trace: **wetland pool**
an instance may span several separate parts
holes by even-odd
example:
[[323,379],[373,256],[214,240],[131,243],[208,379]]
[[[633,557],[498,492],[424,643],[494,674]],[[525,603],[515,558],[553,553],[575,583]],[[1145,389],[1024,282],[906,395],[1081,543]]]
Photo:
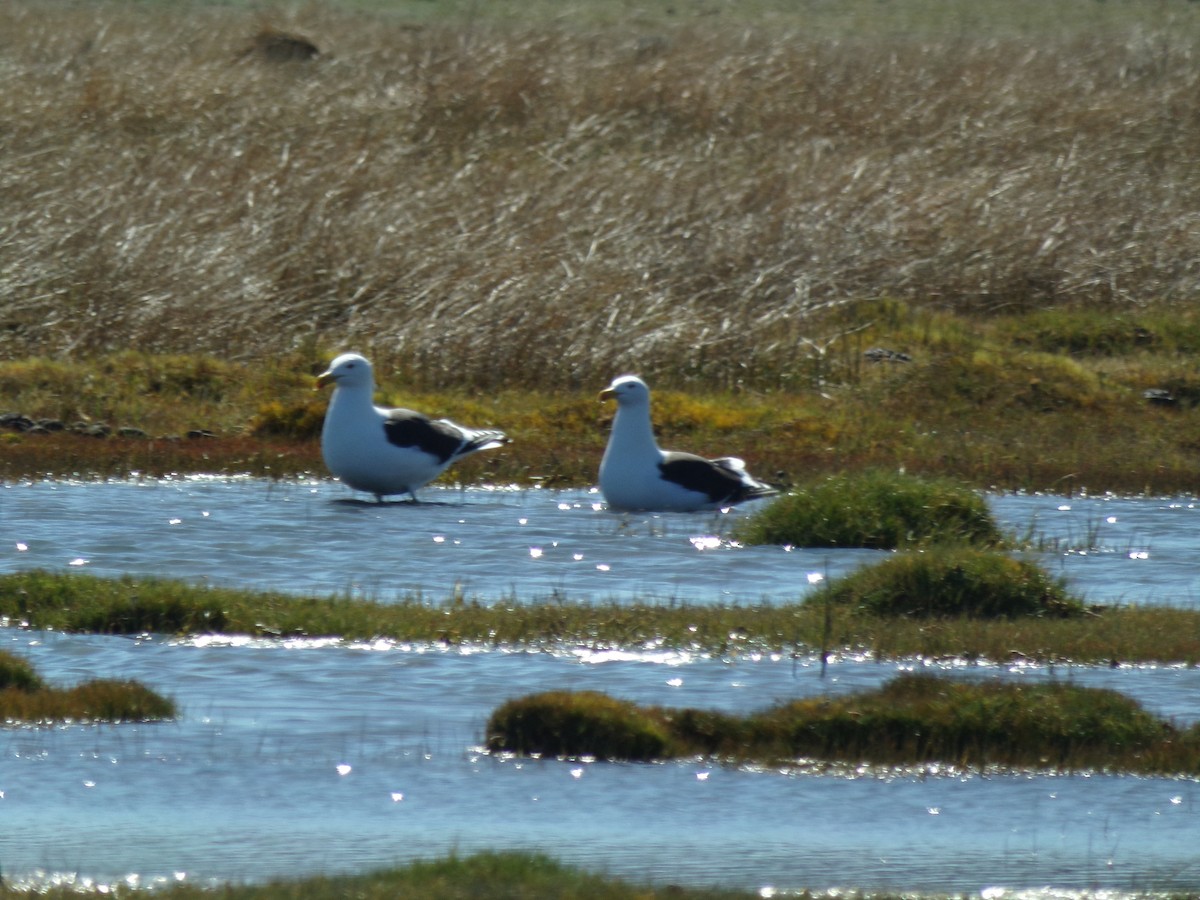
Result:
[[[11,883],[219,881],[361,871],[421,858],[486,849],[534,849],[598,871],[652,881],[787,891],[837,888],[1055,896],[1100,890],[1127,894],[1200,888],[1200,781],[1100,774],[982,773],[928,769],[899,771],[731,768],[696,760],[637,765],[495,757],[480,751],[486,717],[501,701],[550,687],[602,690],[645,703],[743,709],[789,698],[870,688],[920,663],[838,659],[821,679],[818,660],[764,657],[721,659],[659,651],[595,653],[573,647],[551,652],[307,641],[67,635],[4,627],[0,647],[27,658],[47,680],[63,685],[94,677],[133,677],[178,700],[181,716],[168,724],[1,729],[0,740],[0,870]],[[545,597],[745,603],[796,599],[817,583],[880,557],[874,552],[739,547],[728,539],[730,525],[753,507],[722,514],[616,515],[591,491],[426,488],[421,505],[360,503],[337,483],[197,478],[144,482],[35,482],[0,486],[0,571],[75,568],[101,575],[140,574],[257,588],[390,599],[416,591],[436,602],[456,592],[482,599]],[[1044,565],[1090,601],[1195,606],[1200,575],[1200,506],[1190,500],[990,495],[989,501],[1002,525],[1045,538]],[[1179,667],[947,666],[952,673],[984,678],[1063,679],[1120,690],[1185,725],[1200,719],[1200,670]]]

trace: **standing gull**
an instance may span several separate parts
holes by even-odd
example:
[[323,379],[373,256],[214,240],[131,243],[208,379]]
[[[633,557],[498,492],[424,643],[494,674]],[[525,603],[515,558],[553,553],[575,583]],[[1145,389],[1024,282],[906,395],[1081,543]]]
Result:
[[375,406],[373,370],[369,361],[359,354],[347,353],[335,358],[328,369],[317,378],[317,389],[333,382],[334,389],[324,422],[321,439],[322,455],[329,470],[350,488],[374,494],[377,500],[389,495],[408,494],[416,501],[416,491],[434,479],[454,462],[475,452],[501,446],[509,440],[502,431],[468,429],[445,419],[435,420],[409,409],[388,409]]
[[599,470],[600,488],[610,508],[632,510],[689,511],[720,508],[778,493],[776,489],[751,477],[741,459],[728,457],[711,460],[688,453],[661,450],[657,445],[651,425],[649,389],[643,380],[633,375],[617,377],[600,395],[601,400],[616,399],[617,408],[609,440]]

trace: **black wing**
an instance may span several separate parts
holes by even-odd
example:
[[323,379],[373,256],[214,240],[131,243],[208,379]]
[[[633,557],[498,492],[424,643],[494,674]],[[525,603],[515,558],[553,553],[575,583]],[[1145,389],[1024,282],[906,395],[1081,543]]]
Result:
[[711,460],[692,454],[673,451],[664,452],[664,460],[659,466],[664,478],[691,490],[706,494],[712,503],[738,503],[779,493],[776,488],[758,481],[748,474],[741,466],[740,460],[725,458]]
[[459,453],[466,439],[463,431],[452,423],[442,420],[433,420],[419,413],[404,409],[394,409],[389,411],[383,427],[388,441],[395,446],[418,449],[437,458],[443,464]]
[[664,478],[681,486],[707,495],[713,503],[736,502],[747,489],[741,478],[736,472],[718,465],[707,459],[695,455],[676,452],[666,452],[660,469]]

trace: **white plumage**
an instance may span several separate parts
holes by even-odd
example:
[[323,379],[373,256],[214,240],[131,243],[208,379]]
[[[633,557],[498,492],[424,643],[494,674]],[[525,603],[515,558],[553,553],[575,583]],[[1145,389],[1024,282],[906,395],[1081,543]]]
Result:
[[445,419],[435,420],[412,410],[382,408],[374,405],[374,381],[371,363],[356,352],[339,355],[317,379],[317,388],[333,383],[334,388],[324,422],[321,439],[322,456],[331,473],[351,488],[374,494],[377,500],[389,495],[408,494],[415,500],[417,490],[436,478],[455,461],[473,453],[502,446],[508,439],[502,431],[469,429]]
[[661,450],[657,445],[651,423],[649,389],[643,380],[631,374],[616,378],[600,395],[600,400],[615,399],[617,408],[609,440],[599,470],[600,488],[610,508],[632,510],[682,511],[714,509],[776,494],[778,489],[759,481],[749,474],[743,461],[735,457],[709,459],[688,453]]

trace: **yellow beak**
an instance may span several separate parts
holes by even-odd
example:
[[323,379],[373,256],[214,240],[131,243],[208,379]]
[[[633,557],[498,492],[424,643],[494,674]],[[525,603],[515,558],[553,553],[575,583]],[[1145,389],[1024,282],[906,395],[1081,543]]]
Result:
[[327,371],[318,376],[314,385],[313,390],[320,390],[334,380],[331,372]]
[[597,396],[600,401],[615,399],[616,395],[616,392],[610,388],[606,388]]

